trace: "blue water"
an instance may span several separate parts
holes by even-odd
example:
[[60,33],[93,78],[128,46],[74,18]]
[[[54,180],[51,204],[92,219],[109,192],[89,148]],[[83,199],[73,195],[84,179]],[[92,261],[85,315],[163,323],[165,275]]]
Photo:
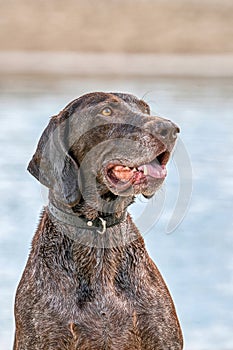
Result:
[[[149,204],[140,198],[131,210],[145,238],[148,250],[167,282],[174,299],[182,326],[187,350],[233,350],[233,222],[232,218],[233,192],[233,81],[229,79],[126,79],[85,79],[66,77],[4,76],[0,82],[0,147],[1,151],[0,164],[0,190],[1,194],[0,211],[1,220],[0,241],[0,350],[9,350],[12,346],[14,329],[13,310],[15,290],[27,258],[33,233],[37,225],[40,211],[45,202],[44,190],[26,171],[26,166],[34,150],[38,139],[50,116],[55,114],[74,98],[89,91],[121,91],[130,92],[144,98],[151,106],[154,113],[173,120],[181,127],[181,151],[177,150],[168,168],[169,174],[166,181],[166,185]],[[167,234],[178,195],[184,189],[178,206],[182,209],[178,214],[178,227]],[[191,185],[192,195],[187,208]],[[182,149],[188,154],[184,160]],[[193,170],[190,174],[190,164]]]

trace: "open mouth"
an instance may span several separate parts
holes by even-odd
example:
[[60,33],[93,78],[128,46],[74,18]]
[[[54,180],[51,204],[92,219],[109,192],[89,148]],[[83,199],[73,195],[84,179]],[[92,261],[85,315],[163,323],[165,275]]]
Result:
[[151,162],[143,164],[131,166],[125,165],[115,162],[109,163],[105,169],[105,175],[107,179],[111,186],[116,187],[119,191],[123,191],[129,188],[130,186],[146,184],[150,181],[163,180],[167,174],[166,165],[171,154],[167,151],[161,153],[154,159]]

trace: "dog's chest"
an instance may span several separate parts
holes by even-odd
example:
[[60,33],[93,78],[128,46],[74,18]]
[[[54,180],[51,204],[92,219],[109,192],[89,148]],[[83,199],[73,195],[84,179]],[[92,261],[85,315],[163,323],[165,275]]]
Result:
[[108,292],[103,295],[100,294],[94,301],[84,303],[81,308],[78,308],[76,316],[70,326],[78,349],[86,348],[88,345],[91,349],[100,348],[120,349],[122,345],[133,341],[134,336],[133,335],[135,326],[135,316],[133,307],[129,301],[117,296],[113,292]]

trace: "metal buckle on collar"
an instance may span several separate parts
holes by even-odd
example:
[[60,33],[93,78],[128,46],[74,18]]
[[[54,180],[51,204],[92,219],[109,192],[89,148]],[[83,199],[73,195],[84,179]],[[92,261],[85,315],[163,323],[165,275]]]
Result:
[[98,233],[103,234],[106,232],[106,223],[107,223],[103,218],[99,217],[99,218],[101,221],[102,226],[102,230],[100,231],[101,230],[97,230]]
[[[102,230],[101,231],[99,230],[96,231],[100,234],[101,234],[105,233],[106,229],[106,225],[107,223],[103,218],[99,217],[98,218],[101,222],[102,226]],[[87,226],[91,227],[93,226],[93,222],[91,221],[87,221]]]

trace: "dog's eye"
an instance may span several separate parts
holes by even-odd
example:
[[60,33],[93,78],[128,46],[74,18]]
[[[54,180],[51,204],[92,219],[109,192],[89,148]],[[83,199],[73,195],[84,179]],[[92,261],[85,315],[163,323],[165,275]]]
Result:
[[112,114],[112,110],[109,108],[107,107],[103,109],[101,113],[105,116],[110,116]]

